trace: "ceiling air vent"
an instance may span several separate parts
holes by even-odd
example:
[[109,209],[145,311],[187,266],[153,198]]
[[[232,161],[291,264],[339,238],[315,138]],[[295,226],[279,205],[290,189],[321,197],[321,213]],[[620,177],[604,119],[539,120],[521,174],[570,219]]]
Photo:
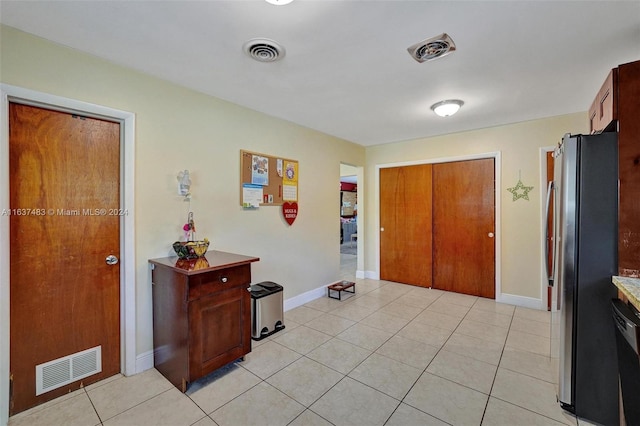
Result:
[[417,43],[411,46],[407,49],[409,53],[414,59],[420,63],[442,57],[456,50],[453,40],[445,33],[440,35]]
[[256,38],[248,41],[243,45],[243,49],[248,56],[260,62],[273,62],[285,57],[285,49],[276,42],[275,41],[263,38]]

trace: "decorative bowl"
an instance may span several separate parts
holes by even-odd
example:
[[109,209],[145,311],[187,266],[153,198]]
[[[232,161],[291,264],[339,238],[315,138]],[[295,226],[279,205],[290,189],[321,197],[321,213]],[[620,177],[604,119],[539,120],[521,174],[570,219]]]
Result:
[[195,259],[204,256],[208,249],[210,243],[207,239],[203,241],[196,241],[180,242],[176,241],[173,245],[173,248],[177,255],[181,259]]

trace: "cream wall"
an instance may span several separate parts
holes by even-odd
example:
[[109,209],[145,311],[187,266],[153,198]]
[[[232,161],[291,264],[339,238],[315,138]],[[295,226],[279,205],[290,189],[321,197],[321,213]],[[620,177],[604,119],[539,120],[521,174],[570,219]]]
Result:
[[[369,241],[376,240],[378,231],[379,196],[377,182],[377,167],[396,163],[415,162],[434,162],[444,158],[476,155],[493,152],[500,152],[501,162],[501,188],[496,188],[501,204],[501,226],[499,230],[502,255],[500,261],[501,290],[508,300],[531,305],[537,300],[544,301],[541,293],[544,280],[541,257],[542,221],[544,197],[547,188],[541,188],[542,171],[541,148],[555,146],[566,132],[578,133],[587,131],[587,113],[572,114],[498,127],[370,147],[366,149],[367,161],[364,179],[369,183],[365,194],[367,217],[365,221],[366,236]],[[379,274],[375,244],[367,244],[365,248],[365,265],[367,277]],[[520,176],[524,186],[534,186],[529,195],[529,201],[522,199],[512,202],[512,194],[506,189],[516,185]]]
[[[205,95],[201,94],[3,26],[1,30],[0,82],[11,85],[135,113],[135,234],[137,355],[145,354],[152,349],[151,283],[147,259],[172,254],[171,243],[182,237],[181,227],[186,221],[188,206],[177,194],[176,174],[181,170],[190,169],[193,197],[191,208],[194,213],[199,237],[208,237],[212,242],[212,248],[260,257],[260,262],[253,263],[253,282],[272,280],[285,286],[284,298],[290,299],[326,285],[339,278],[339,247],[338,218],[340,162],[364,166],[365,151],[363,147]],[[286,224],[278,207],[263,207],[254,211],[243,211],[239,204],[239,149],[299,160],[299,214],[292,227]]]

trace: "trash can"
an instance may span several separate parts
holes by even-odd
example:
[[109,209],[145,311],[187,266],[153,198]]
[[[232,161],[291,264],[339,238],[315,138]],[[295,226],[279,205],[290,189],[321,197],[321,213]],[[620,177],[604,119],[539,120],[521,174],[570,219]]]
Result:
[[285,328],[283,317],[283,287],[275,283],[269,281],[265,281],[251,286],[252,338],[254,340],[261,340]]

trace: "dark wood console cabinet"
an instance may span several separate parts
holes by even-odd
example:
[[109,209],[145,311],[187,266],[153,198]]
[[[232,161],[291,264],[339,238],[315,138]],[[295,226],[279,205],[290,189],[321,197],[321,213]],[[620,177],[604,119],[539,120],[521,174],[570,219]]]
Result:
[[193,260],[183,260],[173,257],[148,260],[152,268],[154,364],[155,368],[184,393],[187,389],[188,384],[245,355],[251,351],[251,312],[250,303],[251,263],[259,260],[259,258],[210,250],[205,257]]

